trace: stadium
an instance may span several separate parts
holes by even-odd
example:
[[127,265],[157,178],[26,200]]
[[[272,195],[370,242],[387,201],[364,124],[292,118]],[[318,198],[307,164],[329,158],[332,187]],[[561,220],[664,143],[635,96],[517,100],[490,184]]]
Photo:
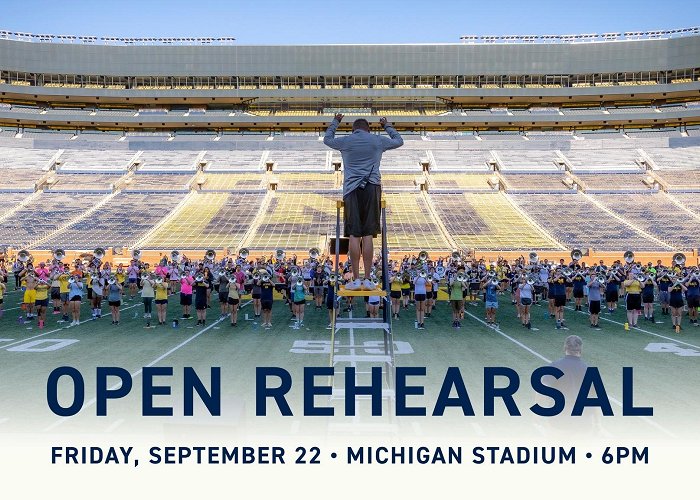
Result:
[[[663,275],[696,289],[700,223],[700,27],[661,31],[549,36],[467,36],[447,44],[244,46],[229,38],[125,38],[0,32],[0,249],[7,279],[0,345],[0,373],[17,391],[4,397],[26,417],[3,427],[80,430],[88,417],[53,424],[42,400],[21,389],[46,375],[45,355],[90,370],[104,359],[136,369],[165,360],[188,365],[278,363],[300,374],[305,364],[347,364],[460,366],[474,377],[496,352],[524,371],[560,356],[566,332],[581,334],[590,357],[613,380],[611,393],[620,394],[619,359],[635,365],[646,384],[640,397],[676,408],[700,395],[693,377],[668,380],[668,371],[691,373],[698,354],[697,306],[687,297],[680,329],[662,304],[654,281],[651,313],[631,320],[622,296],[593,322],[570,291],[556,318],[546,296],[547,278],[537,283],[540,268],[557,276],[624,281],[628,273],[651,280]],[[403,147],[385,152],[381,164],[385,241],[376,240],[378,293],[341,294],[340,316],[331,318],[310,289],[339,286],[345,255],[336,255],[336,227],[341,207],[344,166],[340,154],[324,145],[324,132],[338,112],[346,117],[338,133],[349,134],[353,118],[367,118],[374,133],[381,133],[379,118],[386,117],[404,139]],[[174,296],[156,320],[145,316],[138,292],[122,279],[121,317],[83,301],[71,323],[60,297],[39,325],[24,303],[28,263],[42,263],[88,280],[113,279],[116,267],[137,265],[139,281],[157,267],[193,273],[200,264],[217,277],[243,265],[238,329],[228,329],[230,309],[212,293],[209,323],[193,325]],[[260,324],[258,307],[243,284],[265,269],[290,283],[301,275],[307,287],[306,316],[286,312],[283,287],[276,289],[272,320]],[[423,270],[437,279],[427,321],[417,315],[411,283]],[[477,286],[457,318],[447,312],[455,279],[467,282],[472,268]],[[483,318],[482,289],[495,277],[500,284],[498,322]],[[666,414],[647,426],[660,436],[674,435],[688,421]],[[530,313],[515,307],[518,284],[540,286]],[[408,290],[393,309],[387,297],[392,276],[408,276]],[[242,381],[227,394],[237,415],[252,403]],[[381,294],[383,319],[366,318],[362,298]],[[102,426],[112,430],[133,417],[126,408]],[[326,266],[319,285],[303,274]],[[180,279],[164,271],[174,285],[168,292],[180,294]],[[477,426],[457,424],[466,434],[484,432]],[[609,432],[628,431],[628,422],[617,422]],[[684,387],[683,396],[668,390],[671,384]],[[347,430],[353,421],[345,419],[335,429]]]

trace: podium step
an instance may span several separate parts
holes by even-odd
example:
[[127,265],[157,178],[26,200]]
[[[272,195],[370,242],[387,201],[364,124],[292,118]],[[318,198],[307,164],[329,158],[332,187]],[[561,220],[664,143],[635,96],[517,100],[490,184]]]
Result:
[[338,296],[343,297],[366,297],[373,296],[386,297],[386,291],[382,290],[347,290],[341,287],[338,291]]
[[348,355],[335,355],[333,358],[333,364],[340,363],[364,362],[371,363],[373,362],[378,363],[387,363],[391,364],[391,357],[388,355],[355,355],[352,354]]
[[341,328],[348,329],[373,329],[388,330],[390,329],[390,325],[379,318],[337,318],[335,323],[336,331]]

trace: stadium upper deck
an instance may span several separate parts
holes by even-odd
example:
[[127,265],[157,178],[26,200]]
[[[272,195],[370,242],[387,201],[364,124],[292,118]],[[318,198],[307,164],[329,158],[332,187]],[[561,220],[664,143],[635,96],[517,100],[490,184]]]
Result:
[[231,44],[233,39],[198,41],[198,45],[181,45],[171,40],[76,37],[0,33],[0,123],[4,125],[75,128],[266,129],[323,128],[334,113],[389,115],[399,128],[452,129],[519,129],[683,125],[700,122],[700,107],[686,104],[700,99],[700,31],[696,28],[663,32],[527,37],[464,37],[461,44],[380,45],[239,46]]

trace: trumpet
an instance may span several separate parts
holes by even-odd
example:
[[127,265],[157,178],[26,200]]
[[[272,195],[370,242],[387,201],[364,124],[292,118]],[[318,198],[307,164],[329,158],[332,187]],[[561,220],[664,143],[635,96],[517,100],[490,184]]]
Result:
[[572,275],[572,272],[570,268],[567,267],[563,269],[562,272],[563,275],[568,278],[569,277]]
[[110,285],[114,285],[116,283],[116,279],[114,277],[110,277],[108,280],[108,284]]
[[163,281],[162,276],[161,278],[160,276],[156,278],[155,281],[156,284],[159,285],[163,283]]
[[462,271],[461,271],[457,273],[455,279],[460,282],[462,282],[466,281],[467,278],[466,277]]
[[239,258],[244,259],[242,260],[247,260],[248,257],[250,252],[249,251],[247,248],[240,248],[238,254]]
[[491,278],[495,278],[496,276],[496,271],[492,270],[490,270],[489,272],[488,270],[487,276]]
[[177,250],[173,250],[170,255],[172,261],[178,264],[181,262],[182,258],[182,257],[181,253]]
[[571,252],[570,256],[573,261],[577,261],[581,259],[583,255],[582,251],[580,249],[576,248],[574,248]]
[[256,269],[252,274],[252,279],[254,280],[258,280],[260,279],[261,275],[260,271]]
[[634,262],[634,252],[630,250],[628,250],[623,254],[623,258],[627,264],[632,264],[630,263]]
[[531,286],[534,285],[535,281],[535,279],[531,276],[530,275],[527,279],[527,284]]
[[605,284],[606,280],[605,276],[601,275],[600,274],[597,278],[598,283],[603,284]]
[[71,276],[68,281],[69,284],[73,284],[76,283],[76,278],[72,276]]
[[640,274],[637,276],[637,280],[641,283],[644,283],[647,279],[647,278],[644,274]]
[[290,272],[290,276],[293,278],[295,278],[299,276],[300,274],[298,267],[293,267]]
[[204,281],[204,275],[201,273],[197,273],[195,276],[195,281],[198,283],[200,283]]
[[212,249],[210,249],[205,252],[205,259],[209,261],[214,261],[216,257],[216,252]]
[[421,270],[418,274],[418,276],[425,279],[426,277],[427,279],[427,272],[423,270]]
[[59,248],[53,251],[53,258],[57,261],[61,262],[65,257],[66,255],[64,250]]
[[303,284],[303,278],[300,276],[299,275],[296,279],[296,285],[298,286],[302,286]]
[[490,284],[494,286],[498,286],[499,284],[498,280],[495,277],[490,280]]
[[320,251],[318,248],[314,247],[309,250],[309,258],[314,261],[318,259],[320,255]]
[[96,259],[101,260],[105,257],[106,253],[104,249],[100,247],[98,247],[93,251],[93,255]]

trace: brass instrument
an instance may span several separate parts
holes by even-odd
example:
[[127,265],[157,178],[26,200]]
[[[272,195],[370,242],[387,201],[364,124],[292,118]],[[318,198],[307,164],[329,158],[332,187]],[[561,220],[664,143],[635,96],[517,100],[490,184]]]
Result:
[[673,255],[673,263],[679,266],[683,266],[685,264],[686,260],[686,256],[682,253],[681,254],[680,252]]
[[101,261],[105,256],[107,252],[101,247],[97,247],[93,252],[93,256],[97,259]]
[[250,253],[248,249],[246,248],[241,248],[238,253],[239,258],[244,259],[242,260],[247,260],[248,257]]
[[423,250],[419,252],[418,257],[419,261],[424,262],[425,262],[428,260],[428,256],[429,257],[427,252]]
[[320,251],[318,248],[314,247],[309,250],[309,258],[314,261],[318,259],[320,255]]
[[630,263],[634,262],[634,252],[630,250],[628,250],[623,254],[623,258],[627,264],[632,264]]
[[138,261],[139,260],[140,260],[142,252],[138,249],[134,249],[133,251],[132,249],[132,258]]
[[26,250],[20,250],[17,255],[17,260],[24,263],[28,262],[31,258],[31,254]]
[[570,256],[573,261],[577,261],[581,259],[583,255],[582,251],[580,249],[576,248],[574,248],[571,252]]
[[285,251],[282,249],[277,249],[275,252],[275,258],[279,261],[284,260],[286,255]]
[[182,258],[182,254],[177,250],[173,250],[170,255],[172,261],[178,264],[181,262]]
[[61,262],[66,256],[66,254],[64,250],[59,248],[60,249],[55,249],[53,252],[53,258],[57,261]]
[[216,257],[216,253],[214,250],[210,249],[205,252],[205,259],[209,261],[214,261]]
[[537,264],[539,260],[539,258],[537,252],[533,252],[535,251],[529,253],[529,260],[531,264]]

